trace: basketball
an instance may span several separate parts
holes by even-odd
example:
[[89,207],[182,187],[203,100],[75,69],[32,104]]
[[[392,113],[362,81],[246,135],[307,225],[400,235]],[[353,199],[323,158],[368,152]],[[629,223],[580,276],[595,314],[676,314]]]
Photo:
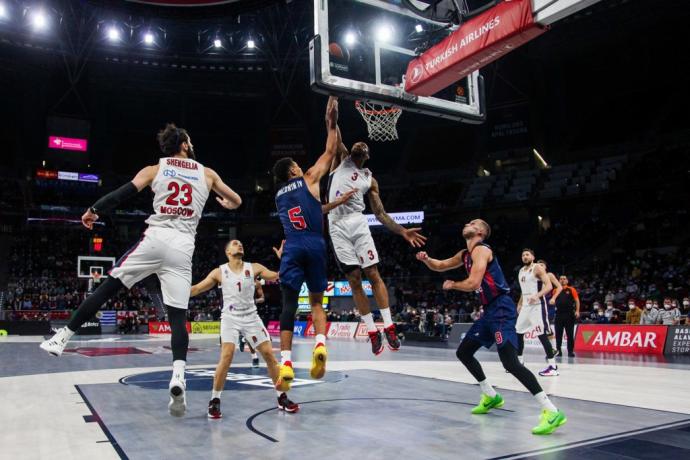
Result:
[[349,51],[338,43],[333,42],[329,44],[329,54],[335,58],[345,63],[349,62],[350,55]]

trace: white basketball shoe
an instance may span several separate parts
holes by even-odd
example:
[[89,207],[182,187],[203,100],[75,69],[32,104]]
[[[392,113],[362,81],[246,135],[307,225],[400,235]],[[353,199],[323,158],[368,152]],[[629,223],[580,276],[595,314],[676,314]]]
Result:
[[185,415],[186,411],[186,384],[184,379],[184,375],[178,375],[174,373],[169,385],[170,400],[168,407],[170,415],[176,417],[181,417]]
[[40,344],[40,348],[51,354],[51,355],[59,357],[63,352],[73,333],[66,328],[68,327],[63,327],[57,331],[53,337],[49,339],[44,341]]

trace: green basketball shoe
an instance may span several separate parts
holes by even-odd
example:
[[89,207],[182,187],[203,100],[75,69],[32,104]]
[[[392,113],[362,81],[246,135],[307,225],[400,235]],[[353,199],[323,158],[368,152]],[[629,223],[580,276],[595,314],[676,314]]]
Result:
[[490,397],[483,393],[480,403],[472,409],[471,413],[476,415],[481,414],[487,414],[491,409],[498,408],[502,407],[504,404],[504,400],[501,395],[497,393],[495,397]]
[[565,415],[561,410],[557,410],[556,412],[543,410],[540,419],[540,424],[532,429],[532,433],[536,435],[547,435],[552,433],[559,427],[566,423],[567,419]]

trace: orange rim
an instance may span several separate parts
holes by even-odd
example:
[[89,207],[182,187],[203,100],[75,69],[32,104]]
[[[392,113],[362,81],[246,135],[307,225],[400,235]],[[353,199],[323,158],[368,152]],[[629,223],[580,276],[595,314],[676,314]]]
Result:
[[360,113],[364,113],[368,115],[385,115],[400,112],[401,108],[393,106],[392,105],[390,109],[374,110],[366,109],[360,100],[356,100],[355,103],[356,107]]

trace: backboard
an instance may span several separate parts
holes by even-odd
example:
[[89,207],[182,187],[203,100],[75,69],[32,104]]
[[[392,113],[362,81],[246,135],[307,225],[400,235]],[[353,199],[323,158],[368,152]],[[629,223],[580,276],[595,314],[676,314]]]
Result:
[[91,278],[93,273],[95,272],[100,274],[102,278],[107,278],[109,272],[115,264],[116,260],[114,257],[86,256],[78,256],[77,271],[77,277],[87,279]]
[[394,0],[314,0],[315,37],[310,44],[311,86],[315,91],[353,99],[361,99],[399,106],[404,110],[471,123],[482,123],[485,119],[483,81],[478,71],[431,96],[416,96],[403,91],[403,79],[409,62],[431,45],[445,38],[454,28],[418,16]]

